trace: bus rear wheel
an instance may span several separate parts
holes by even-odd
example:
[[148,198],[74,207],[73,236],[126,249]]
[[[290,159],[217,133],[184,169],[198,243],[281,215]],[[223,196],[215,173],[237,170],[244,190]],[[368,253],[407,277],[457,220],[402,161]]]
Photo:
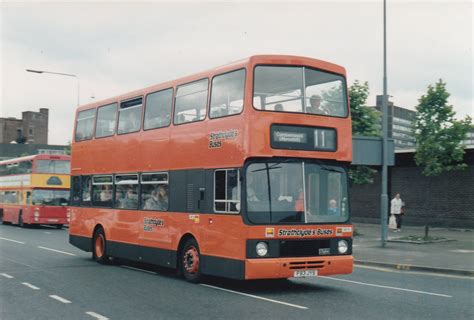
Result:
[[192,238],[187,240],[185,244],[181,253],[181,271],[185,279],[190,282],[197,283],[201,281],[202,277],[200,265],[200,254],[199,247],[196,240]]
[[59,224],[54,226],[58,229],[62,229],[63,228],[63,224]]
[[105,234],[102,228],[100,228],[95,231],[93,238],[92,249],[93,255],[93,259],[98,262],[102,264],[107,264],[109,261],[109,257],[106,253],[106,241]]

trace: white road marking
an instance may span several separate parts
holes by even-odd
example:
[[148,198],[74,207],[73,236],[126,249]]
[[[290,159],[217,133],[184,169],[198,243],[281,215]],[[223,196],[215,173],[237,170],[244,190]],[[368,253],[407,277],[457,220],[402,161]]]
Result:
[[44,231],[46,232],[43,233],[47,234],[51,234],[51,232]]
[[21,244],[25,244],[25,242],[20,241],[6,238],[0,237],[0,240],[3,240],[12,242]]
[[154,272],[142,269],[129,266],[123,265],[121,265],[121,267],[137,271],[139,271],[147,273],[156,275],[156,272]]
[[65,254],[65,255],[76,256],[76,254],[71,253],[67,252],[54,249],[46,247],[38,246],[38,248],[46,250],[55,252]]
[[443,277],[450,278],[465,279],[474,281],[474,277],[471,277],[467,275],[458,275],[446,274],[430,272],[420,271],[412,271],[406,270],[392,269],[388,267],[369,266],[363,265],[359,265],[355,264],[353,268],[367,269],[374,270],[382,272],[398,273],[403,274],[409,274],[425,276]]
[[363,285],[368,286],[395,290],[402,291],[417,293],[422,294],[430,295],[448,298],[452,298],[452,296],[443,294],[436,293],[417,290],[408,289],[395,287],[380,285],[361,282],[344,279],[335,278],[333,277],[321,276],[321,278],[329,279],[339,281],[346,282]]
[[463,249],[460,249],[456,250],[450,250],[450,252],[461,253],[474,253],[474,250],[467,250]]
[[89,312],[84,312],[87,314],[97,319],[102,320],[108,320],[110,319],[106,317],[91,311],[87,311]]
[[33,285],[29,283],[25,282],[22,283],[22,284],[34,290],[39,290],[40,288]]
[[6,278],[10,279],[14,278],[14,277],[8,274],[4,273],[0,274],[0,275]]
[[48,296],[54,299],[63,303],[68,304],[72,302],[68,300],[56,295],[50,295]]
[[201,284],[199,285],[203,286],[232,293],[249,297],[274,303],[280,304],[300,309],[304,309],[305,310],[309,308],[307,307],[293,304],[280,301],[263,297],[258,296],[241,292],[222,288],[210,285],[205,284]]

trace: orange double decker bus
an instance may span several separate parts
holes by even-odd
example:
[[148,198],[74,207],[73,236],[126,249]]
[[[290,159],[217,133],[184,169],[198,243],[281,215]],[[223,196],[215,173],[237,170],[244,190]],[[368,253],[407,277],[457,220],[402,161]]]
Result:
[[271,279],[352,273],[353,268],[352,245],[352,227],[350,223],[347,168],[352,158],[351,124],[344,68],[328,62],[296,56],[259,55],[205,72],[80,107],[77,112],[72,150],[72,166],[70,243],[92,253],[93,258],[105,264],[111,256],[176,268],[190,281],[199,281],[203,274],[239,279]]
[[53,225],[60,228],[68,222],[67,206],[69,201],[70,189],[70,156],[64,155],[55,155],[41,154],[13,159],[0,162],[0,210],[3,224],[12,223],[23,227],[32,225],[43,224]]

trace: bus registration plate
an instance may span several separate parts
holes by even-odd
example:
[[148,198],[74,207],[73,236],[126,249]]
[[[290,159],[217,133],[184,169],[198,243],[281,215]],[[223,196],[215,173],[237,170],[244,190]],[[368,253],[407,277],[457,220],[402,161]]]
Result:
[[319,274],[317,274],[317,270],[297,270],[295,271],[294,272],[294,277],[315,277]]

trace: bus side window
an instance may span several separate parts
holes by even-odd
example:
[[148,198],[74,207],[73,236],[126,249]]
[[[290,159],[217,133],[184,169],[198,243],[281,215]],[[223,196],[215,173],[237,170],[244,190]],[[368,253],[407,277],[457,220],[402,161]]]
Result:
[[168,173],[164,172],[159,173],[145,173],[141,175],[141,205],[143,210],[164,211],[168,211],[169,207],[169,188],[168,190],[169,178]]
[[118,134],[130,133],[139,131],[141,126],[142,110],[142,98],[141,97],[126,101],[120,103],[119,115],[118,130],[117,129]]
[[116,123],[117,103],[113,103],[105,106],[99,107],[97,114],[97,117],[95,135],[97,137],[105,137],[109,136],[114,135]]
[[26,194],[26,204],[30,205],[31,203],[31,193],[29,190]]
[[245,77],[245,69],[242,69],[214,77],[212,81],[211,99],[210,106],[210,118],[216,118],[240,113],[243,108]]
[[214,211],[222,213],[236,213],[240,212],[240,198],[241,190],[239,169],[225,169],[223,170],[216,170],[214,176]]
[[93,206],[106,207],[112,207],[112,201],[113,195],[112,188],[113,184],[112,175],[106,175],[102,176],[92,176],[92,188],[91,197]]
[[144,130],[159,128],[168,126],[170,123],[172,99],[173,95],[173,88],[152,93],[146,96],[146,100],[144,122]]
[[71,202],[70,200],[71,205],[75,206],[80,205],[81,199],[81,177],[79,176],[71,176],[71,198],[70,196]]
[[[115,175],[115,200],[114,207],[124,209],[138,209],[138,194],[139,190],[138,179],[138,174],[127,174],[123,175]],[[107,195],[102,193],[101,198],[107,198],[101,200],[103,201],[108,199]]]
[[176,94],[175,101],[174,124],[178,124],[203,120],[206,116],[206,110],[208,91],[208,78],[200,80],[194,82],[178,86]]
[[91,204],[91,197],[92,185],[91,176],[82,176],[82,182],[81,180],[82,189],[81,187],[82,199],[82,206],[90,206]]
[[77,116],[76,125],[75,140],[77,141],[88,140],[92,138],[93,134],[95,117],[95,113],[96,109],[90,109],[88,110],[80,111]]

